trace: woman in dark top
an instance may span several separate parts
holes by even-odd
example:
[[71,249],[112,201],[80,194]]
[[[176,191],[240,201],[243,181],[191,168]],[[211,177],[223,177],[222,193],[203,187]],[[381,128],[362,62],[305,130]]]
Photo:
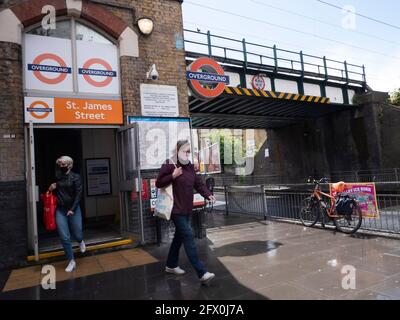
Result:
[[57,159],[56,163],[58,167],[57,182],[52,184],[49,188],[50,191],[55,190],[55,194],[57,198],[56,220],[58,233],[66,255],[69,262],[65,272],[72,272],[76,267],[71,241],[71,233],[80,246],[80,250],[82,253],[86,251],[86,247],[83,240],[82,223],[82,216],[80,206],[79,204],[82,196],[82,183],[80,175],[71,171],[73,164],[73,159],[67,156],[64,156]]
[[177,154],[172,161],[169,158],[162,166],[156,181],[156,188],[164,188],[172,183],[173,187],[174,204],[171,215],[171,219],[175,226],[175,234],[169,252],[166,265],[166,272],[181,275],[185,273],[178,265],[180,247],[183,244],[186,253],[190,262],[196,271],[199,278],[202,283],[207,283],[216,276],[215,274],[208,272],[203,263],[199,260],[189,219],[193,208],[193,188],[208,200],[215,202],[215,198],[207,188],[203,182],[200,176],[195,173],[194,165],[189,161],[190,145],[187,140],[183,140],[177,142]]

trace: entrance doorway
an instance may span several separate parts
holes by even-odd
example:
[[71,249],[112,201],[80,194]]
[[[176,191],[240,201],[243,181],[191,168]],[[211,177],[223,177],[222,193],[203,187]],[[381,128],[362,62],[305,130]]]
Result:
[[[34,129],[35,161],[35,176],[39,194],[45,193],[50,184],[55,182],[56,166],[56,161],[60,156],[67,155],[74,159],[73,171],[82,175],[83,189],[82,199],[80,203],[82,211],[84,235],[85,242],[89,245],[122,239],[120,223],[121,216],[120,199],[118,184],[118,162],[116,154],[116,129],[90,128],[42,128],[38,127]],[[56,250],[62,248],[56,231],[52,232],[45,230],[43,222],[43,202],[37,201],[37,228],[39,249],[39,253]],[[94,160],[100,163],[107,163],[108,167],[102,174],[95,176],[89,174],[93,171],[88,172],[88,168]],[[104,189],[96,188],[96,179],[101,181]]]

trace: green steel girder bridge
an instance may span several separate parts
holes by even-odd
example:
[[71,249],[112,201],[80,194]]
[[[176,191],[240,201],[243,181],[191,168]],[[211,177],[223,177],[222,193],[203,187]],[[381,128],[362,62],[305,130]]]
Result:
[[[256,128],[271,129],[290,125],[304,120],[315,119],[334,113],[355,108],[352,101],[354,96],[371,90],[367,85],[364,65],[358,65],[299,52],[248,42],[244,39],[239,40],[197,31],[184,29],[184,40],[187,65],[201,57],[209,57],[219,62],[230,79],[230,83],[221,95],[211,100],[202,100],[189,93],[189,110],[194,128]],[[264,81],[265,87],[253,87],[252,82],[255,76],[261,77]]]

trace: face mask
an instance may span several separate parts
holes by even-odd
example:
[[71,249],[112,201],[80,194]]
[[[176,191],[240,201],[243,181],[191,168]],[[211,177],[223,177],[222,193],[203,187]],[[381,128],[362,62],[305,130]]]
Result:
[[181,151],[179,151],[178,154],[178,158],[180,163],[184,164],[184,165],[189,163],[189,154],[185,152]]
[[59,167],[60,171],[64,173],[65,173],[70,169],[67,167]]

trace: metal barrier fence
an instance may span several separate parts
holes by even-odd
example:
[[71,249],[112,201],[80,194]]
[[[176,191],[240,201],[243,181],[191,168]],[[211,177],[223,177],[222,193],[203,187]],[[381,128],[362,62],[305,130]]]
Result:
[[[276,190],[284,186],[276,186],[275,190],[259,185],[261,186],[233,186],[225,187],[226,209],[226,214],[235,213],[246,214],[262,218],[266,218],[281,219],[299,221],[299,214],[303,200],[312,193],[306,189],[310,189],[310,185],[299,185],[295,188],[291,187],[286,190]],[[365,230],[382,232],[400,234],[400,194],[392,193],[378,193],[377,198],[379,210],[379,218],[364,218],[361,229]]]
[[334,172],[330,173],[331,181],[341,181],[341,180],[345,181],[354,182],[389,182],[400,181],[400,168],[390,168],[392,169],[368,170],[348,171]]
[[[335,171],[330,173],[322,173],[317,175],[316,178],[327,177],[332,182],[344,181],[349,182],[400,182],[400,168],[391,168],[387,169],[369,170],[345,171]],[[244,176],[220,174],[222,175],[213,175],[215,182],[215,186],[221,187],[225,186],[246,185],[269,185],[292,184],[296,183],[301,184],[305,182],[308,177],[303,176],[293,177],[284,177],[280,175],[252,175]]]

